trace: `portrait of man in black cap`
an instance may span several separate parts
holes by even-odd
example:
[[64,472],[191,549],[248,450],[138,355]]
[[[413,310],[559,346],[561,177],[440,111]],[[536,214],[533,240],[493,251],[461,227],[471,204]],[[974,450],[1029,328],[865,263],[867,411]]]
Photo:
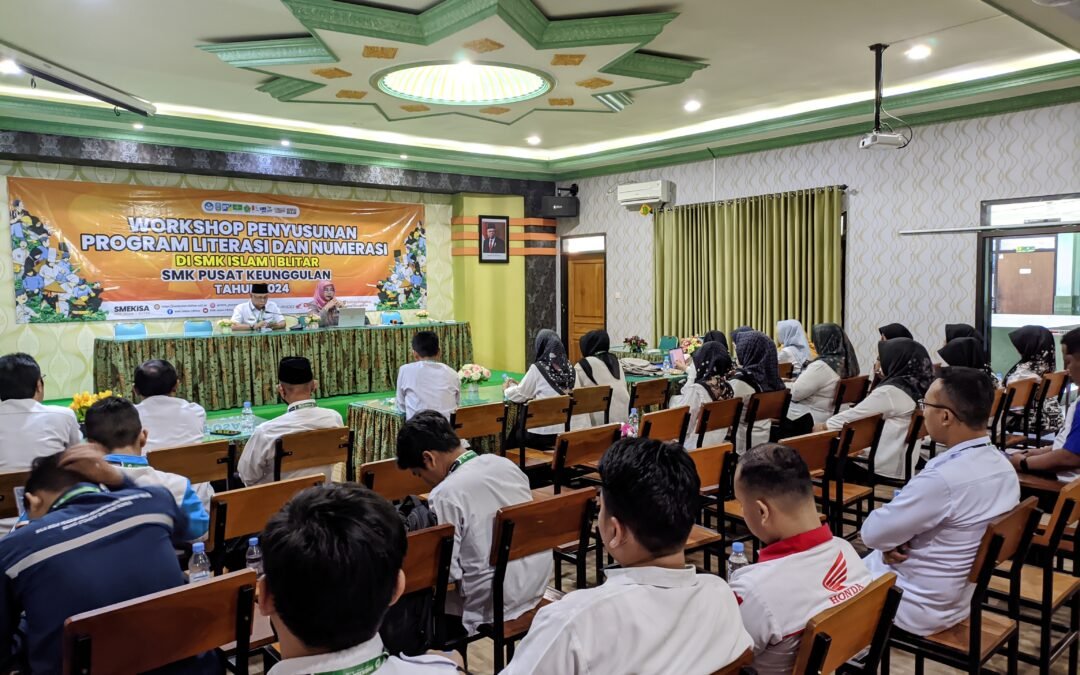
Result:
[[267,284],[251,284],[250,301],[239,303],[234,309],[232,317],[232,331],[258,331],[283,329],[285,325],[285,319],[277,305],[269,299],[269,289]]

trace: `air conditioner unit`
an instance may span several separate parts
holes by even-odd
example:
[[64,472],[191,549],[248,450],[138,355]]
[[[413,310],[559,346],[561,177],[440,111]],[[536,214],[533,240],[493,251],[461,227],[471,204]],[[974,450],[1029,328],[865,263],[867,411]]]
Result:
[[617,189],[617,197],[620,204],[629,207],[639,206],[643,204],[667,204],[672,202],[674,198],[674,185],[672,181],[666,180],[657,180],[641,183],[619,185]]

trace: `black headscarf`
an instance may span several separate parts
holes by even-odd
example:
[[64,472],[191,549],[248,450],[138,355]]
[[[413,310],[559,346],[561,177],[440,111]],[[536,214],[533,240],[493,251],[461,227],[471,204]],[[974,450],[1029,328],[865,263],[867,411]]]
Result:
[[819,356],[817,360],[823,361],[833,369],[841,379],[852,377],[859,375],[860,369],[856,353],[852,345],[841,327],[833,323],[822,323],[812,327],[812,339]]
[[759,392],[765,392],[783,390],[785,386],[778,373],[778,356],[775,344],[766,334],[750,329],[738,329],[733,334],[740,366],[734,377],[743,381]]
[[727,379],[727,374],[732,370],[732,359],[725,346],[718,340],[705,343],[693,353],[692,358],[695,366],[696,374],[695,383],[702,386],[709,394],[713,401],[729,399],[733,397],[733,390]]
[[972,326],[968,324],[960,323],[958,324],[946,324],[945,329],[945,339],[947,343],[959,338],[973,338],[978,340],[981,344],[983,339],[981,334]]
[[917,402],[924,397],[933,380],[933,369],[931,359],[925,348],[917,342],[908,338],[895,338],[879,342],[878,350],[883,378],[878,387],[889,385],[899,388]]
[[1006,380],[1019,366],[1024,365],[1039,376],[1055,371],[1056,365],[1055,344],[1052,334],[1046,327],[1033,325],[1026,325],[1009,333],[1010,340],[1020,355],[1020,360],[1006,373]]
[[991,368],[987,365],[981,340],[971,337],[958,337],[948,342],[945,346],[938,350],[938,353],[946,364],[950,366],[971,368],[983,370],[989,373]]
[[610,345],[610,335],[604,330],[595,330],[587,333],[581,338],[579,344],[582,357],[578,364],[587,377],[595,384],[597,383],[593,373],[592,366],[587,357],[592,357],[602,361],[614,378],[619,379],[622,372],[617,357],[609,353]]
[[892,323],[879,328],[879,333],[887,340],[897,338],[902,338],[913,339],[912,333],[903,325],[899,323]]
[[559,394],[567,394],[572,391],[575,378],[575,372],[568,359],[560,338],[555,332],[549,329],[539,331],[535,341],[535,364],[542,375]]
[[727,337],[724,332],[717,330],[713,330],[706,332],[702,339],[703,343],[716,342],[720,343],[726,351],[730,352],[730,346]]

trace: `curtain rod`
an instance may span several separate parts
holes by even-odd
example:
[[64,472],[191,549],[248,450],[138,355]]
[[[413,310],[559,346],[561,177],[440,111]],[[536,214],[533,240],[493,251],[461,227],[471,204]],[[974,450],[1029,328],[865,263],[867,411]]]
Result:
[[[803,193],[826,191],[834,189],[845,191],[849,188],[847,184],[840,184],[839,185],[825,186],[773,193],[768,193],[756,195],[731,198],[719,201],[705,202],[697,202],[688,204],[666,205],[657,211],[670,211],[680,208],[701,205],[717,205],[740,202],[752,199],[765,198],[771,198],[775,196],[780,196]],[[714,182],[714,199],[715,197],[715,180]]]
[[908,236],[938,234],[970,233],[1035,229],[1054,227],[1064,227],[1080,224],[1080,222],[1071,221],[1069,222],[1043,222],[1012,225],[990,226],[981,226],[954,228],[904,230],[899,232],[899,236]]

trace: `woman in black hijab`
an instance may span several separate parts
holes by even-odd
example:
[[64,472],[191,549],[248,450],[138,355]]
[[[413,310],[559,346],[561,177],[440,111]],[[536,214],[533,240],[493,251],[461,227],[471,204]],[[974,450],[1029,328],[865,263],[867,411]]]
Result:
[[843,329],[835,323],[822,323],[815,325],[812,329],[812,339],[818,355],[818,360],[824,362],[842,379],[853,377],[861,374],[858,359],[854,349]]
[[750,329],[739,329],[733,334],[740,367],[736,372],[734,377],[748,384],[757,392],[781,391],[785,386],[778,373],[778,358],[775,344],[766,334]]
[[956,324],[946,324],[945,331],[946,344],[958,338],[974,338],[982,342],[982,336],[974,327],[968,324],[960,323]]
[[[705,343],[692,354],[695,370],[695,379],[684,386],[680,394],[672,399],[669,407],[674,408],[685,406],[690,407],[690,415],[688,427],[687,447],[697,447],[698,435],[696,431],[702,407],[711,402],[734,398],[734,392],[728,376],[732,369],[732,359],[727,350],[720,341]],[[727,429],[712,431],[706,434],[705,441],[706,446],[722,443],[726,439]]]
[[785,432],[794,435],[811,431],[813,425],[826,422],[833,414],[835,398],[840,379],[859,375],[859,364],[855,352],[841,327],[833,323],[822,323],[812,327],[812,339],[819,357],[806,365],[800,375],[790,387],[792,397],[788,412],[789,428]]
[[[1056,368],[1056,347],[1053,336],[1045,326],[1027,325],[1013,331],[1009,335],[1010,340],[1020,355],[1020,359],[1005,375],[1005,386],[1024,379],[1033,379],[1041,382],[1044,375],[1054,372]],[[1063,416],[1058,399],[1048,397],[1043,406],[1043,429],[1050,433],[1056,433],[1063,423]],[[1017,420],[1010,421],[1010,428],[1017,428]]]
[[[566,395],[572,393],[575,377],[575,371],[568,359],[560,338],[553,330],[544,329],[538,334],[535,341],[534,363],[530,366],[520,384],[511,379],[507,381],[505,387],[506,399],[516,403],[526,403],[531,400]],[[556,425],[528,430],[526,437],[529,447],[541,449],[552,449],[558,434],[565,431],[565,425]]]
[[628,419],[629,391],[622,368],[617,357],[609,353],[611,339],[605,330],[594,330],[584,335],[579,342],[582,358],[576,365],[576,388],[599,386],[609,386],[611,390],[611,398],[606,423],[604,413],[589,413],[591,426],[598,426],[607,423],[622,423]]
[[991,379],[995,388],[1000,387],[1000,381],[987,362],[984,351],[982,341],[973,337],[956,337],[948,342],[945,346],[937,351],[946,365],[954,367],[963,367],[983,370]]
[[891,323],[879,328],[879,332],[882,340],[887,340],[897,338],[904,338],[913,339],[913,335],[903,324],[897,323]]
[[730,353],[730,346],[727,337],[724,332],[717,330],[713,330],[706,332],[702,339],[704,343],[716,342],[721,344],[726,351]]

